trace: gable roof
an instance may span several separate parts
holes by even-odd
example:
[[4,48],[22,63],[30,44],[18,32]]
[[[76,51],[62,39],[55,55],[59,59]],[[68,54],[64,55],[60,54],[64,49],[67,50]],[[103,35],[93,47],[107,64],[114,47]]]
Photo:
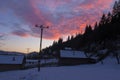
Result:
[[87,58],[84,53],[85,52],[79,51],[67,50],[60,50],[60,57],[65,58]]
[[24,55],[0,55],[0,64],[22,64],[23,63]]

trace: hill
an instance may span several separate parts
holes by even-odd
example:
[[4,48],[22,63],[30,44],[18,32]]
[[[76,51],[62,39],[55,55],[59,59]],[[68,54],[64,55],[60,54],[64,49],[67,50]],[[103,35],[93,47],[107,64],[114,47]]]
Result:
[[8,54],[13,55],[24,55],[24,53],[16,52],[6,51],[2,51],[1,49],[0,54],[1,55],[10,55]]

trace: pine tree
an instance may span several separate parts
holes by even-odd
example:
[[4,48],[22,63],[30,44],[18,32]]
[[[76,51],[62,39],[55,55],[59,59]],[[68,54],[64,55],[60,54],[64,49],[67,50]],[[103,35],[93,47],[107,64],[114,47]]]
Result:
[[54,40],[52,45],[54,45],[52,46],[57,45],[57,42],[55,41]]
[[67,41],[71,40],[70,39],[70,36],[68,36]]
[[85,33],[83,34],[90,34],[92,32],[92,28],[91,25],[87,25],[85,29]]
[[117,13],[117,9],[118,3],[119,2],[115,1],[112,12],[112,14],[114,17]]
[[111,22],[112,18],[112,14],[109,12],[107,15],[107,17],[106,22],[109,23]]
[[63,39],[61,37],[60,39],[59,37],[58,44],[62,44],[63,43]]
[[98,27],[98,23],[96,22],[94,26],[94,30],[96,30]]
[[120,14],[120,0],[117,2],[116,0],[115,3],[113,7],[112,15],[118,17],[117,15]]
[[106,23],[106,16],[107,15],[103,14],[99,23],[100,26]]

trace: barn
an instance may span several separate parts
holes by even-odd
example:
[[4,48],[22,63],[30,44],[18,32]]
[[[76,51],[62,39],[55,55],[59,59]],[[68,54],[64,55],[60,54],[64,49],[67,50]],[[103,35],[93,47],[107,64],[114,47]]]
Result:
[[59,61],[59,65],[73,65],[86,64],[91,64],[96,62],[95,59],[87,58],[85,54],[83,54],[85,53],[81,51],[67,50],[60,50],[60,56]]
[[25,59],[24,55],[15,55],[11,54],[13,55],[9,54],[7,55],[0,55],[0,71],[13,70],[20,69],[24,68],[25,60]]

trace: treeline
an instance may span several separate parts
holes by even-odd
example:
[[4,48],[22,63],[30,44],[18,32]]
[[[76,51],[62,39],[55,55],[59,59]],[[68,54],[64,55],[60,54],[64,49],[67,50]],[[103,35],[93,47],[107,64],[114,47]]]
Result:
[[51,46],[44,49],[43,50],[45,56],[46,54],[50,56],[56,56],[60,55],[58,54],[60,50],[65,48],[66,47],[72,48],[74,50],[82,50],[88,52],[94,52],[98,50],[105,49],[115,49],[114,44],[111,44],[111,42],[113,42],[119,38],[120,34],[120,0],[119,1],[115,1],[115,3],[113,7],[112,11],[107,14],[103,14],[99,22],[96,22],[94,26],[94,30],[91,25],[86,25],[85,31],[84,34],[76,34],[76,36],[68,36],[68,37],[67,41],[64,42],[62,38],[58,38],[60,39],[58,41],[54,41],[52,45]]

